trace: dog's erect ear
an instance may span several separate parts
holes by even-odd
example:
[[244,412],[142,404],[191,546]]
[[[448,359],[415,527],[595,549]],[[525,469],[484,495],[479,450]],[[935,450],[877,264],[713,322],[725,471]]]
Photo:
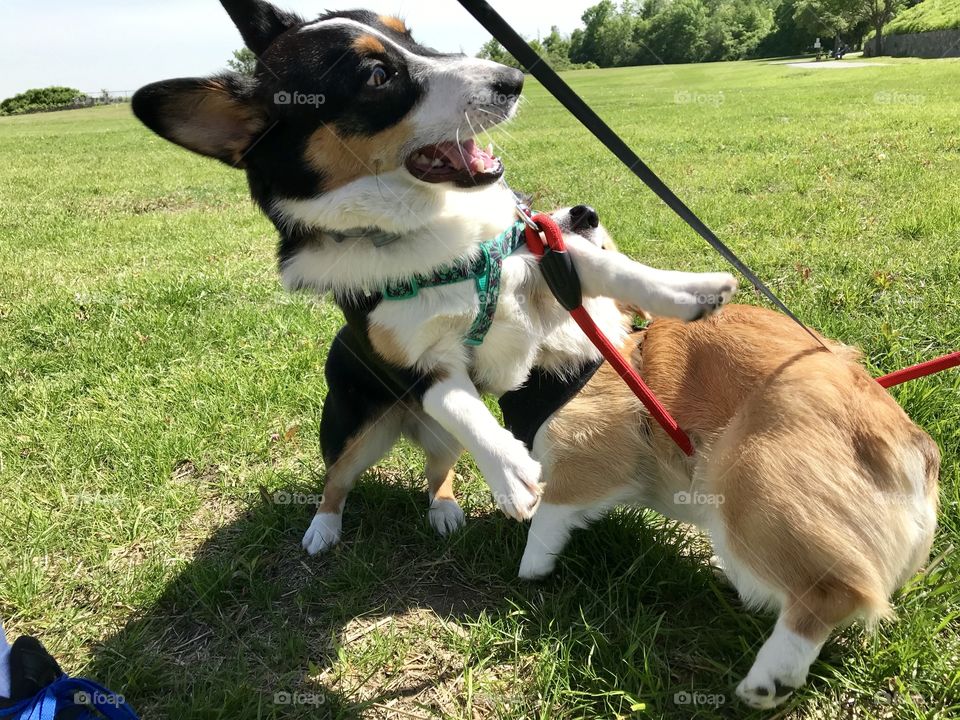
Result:
[[265,113],[260,110],[253,100],[254,81],[236,74],[227,74],[211,78],[191,78],[170,80],[151,84],[137,91],[132,100],[133,113],[148,127],[162,137],[197,153],[216,158],[235,167],[244,168],[244,155],[267,126],[268,121]]
[[264,0],[221,0],[223,6],[240,32],[247,47],[258,56],[263,54],[276,38],[292,27],[305,22],[299,16],[279,9]]

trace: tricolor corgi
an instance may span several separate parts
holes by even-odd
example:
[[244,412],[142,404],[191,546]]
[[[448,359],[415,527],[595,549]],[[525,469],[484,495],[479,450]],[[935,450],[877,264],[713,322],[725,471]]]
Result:
[[[477,139],[489,129],[514,117],[524,74],[492,62],[436,52],[417,43],[402,20],[364,11],[336,12],[308,21],[261,0],[222,0],[258,63],[253,78],[232,74],[158,82],[140,90],[133,99],[133,111],[148,127],[172,142],[246,171],[253,197],[279,231],[279,271],[287,288],[333,294],[348,322],[331,345],[326,371],[329,390],[321,420],[321,443],[328,476],[320,506],[302,544],[313,555],[338,543],[345,501],[358,476],[388,452],[403,432],[426,451],[431,523],[441,534],[460,528],[464,515],[453,496],[453,465],[465,449],[472,454],[499,507],[512,519],[530,519],[540,500],[541,467],[524,443],[500,425],[481,399],[482,392],[500,396],[523,385],[534,369],[573,379],[598,363],[599,355],[551,295],[531,253],[520,243],[516,196],[502,183],[503,163]],[[735,293],[736,280],[727,273],[695,274],[653,270],[603,247],[606,236],[593,210],[582,206],[556,214],[581,277],[588,308],[609,335],[622,342],[626,332],[615,300],[642,307],[656,315],[693,321],[715,312]]]

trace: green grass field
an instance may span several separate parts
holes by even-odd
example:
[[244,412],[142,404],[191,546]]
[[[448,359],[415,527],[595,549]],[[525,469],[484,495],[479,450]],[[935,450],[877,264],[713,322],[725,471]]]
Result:
[[960,28],[960,0],[922,0],[924,1],[899,13],[889,25],[884,30],[885,34],[900,34],[917,33]]
[[[460,467],[468,528],[450,540],[437,539],[428,525],[420,456],[402,448],[360,484],[347,507],[343,545],[327,557],[305,558],[298,545],[314,509],[306,503],[278,504],[278,491],[305,502],[323,487],[317,436],[326,348],[342,319],[328,300],[283,294],[275,271],[273,230],[248,201],[243,175],[170,146],[141,128],[123,107],[0,120],[0,615],[10,634],[38,634],[71,673],[89,673],[125,694],[147,720],[290,718],[751,718],[732,693],[772,625],[772,618],[744,612],[731,588],[707,567],[708,549],[700,538],[651,514],[625,510],[576,537],[553,580],[532,587],[515,579],[526,530],[497,514],[468,461]],[[892,61],[886,66],[826,70],[748,63],[581,72],[568,79],[807,322],[864,350],[873,372],[889,371],[960,347],[960,61]],[[915,579],[894,601],[900,619],[872,633],[851,627],[828,644],[805,687],[776,718],[960,718],[960,375],[956,372],[904,386],[895,395],[944,448],[941,527],[929,572]],[[497,133],[513,186],[537,193],[541,208],[586,201],[596,206],[624,250],[651,264],[691,270],[721,269],[723,263],[535,85],[517,123]],[[700,692],[700,705],[678,703],[682,692]]]

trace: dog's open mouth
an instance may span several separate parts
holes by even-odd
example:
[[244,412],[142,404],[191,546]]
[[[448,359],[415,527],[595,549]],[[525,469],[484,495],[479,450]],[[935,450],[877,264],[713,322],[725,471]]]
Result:
[[503,164],[494,154],[492,144],[485,149],[481,148],[473,138],[462,143],[446,142],[421,148],[412,154],[406,161],[407,170],[420,181],[431,183],[453,183],[462,187],[471,187],[487,185],[499,180],[504,174]]

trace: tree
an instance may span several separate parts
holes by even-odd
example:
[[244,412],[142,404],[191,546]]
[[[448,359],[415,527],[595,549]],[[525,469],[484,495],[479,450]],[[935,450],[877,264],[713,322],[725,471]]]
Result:
[[571,59],[578,63],[594,62],[603,67],[611,67],[635,64],[638,53],[638,47],[635,41],[636,29],[640,22],[639,7],[630,1],[619,8],[612,0],[602,0],[600,3],[586,10],[583,16],[585,27],[583,32],[571,46]]
[[814,38],[806,28],[798,24],[796,17],[796,10],[799,0],[782,0],[774,11],[774,30],[762,40],[756,51],[757,56],[764,57],[782,56],[799,54],[812,45]]
[[548,55],[555,57],[570,58],[571,42],[570,38],[564,37],[557,26],[552,26],[550,34],[541,42]]
[[602,42],[603,27],[617,10],[616,6],[612,0],[602,0],[598,4],[587,9],[581,17],[585,27],[582,34],[578,39],[576,55],[570,58],[575,62],[595,61],[602,66],[606,64],[600,61],[603,51],[601,46]]
[[79,90],[65,87],[50,87],[41,89],[32,89],[11,98],[4,100],[0,105],[0,115],[14,115],[28,113],[49,111],[74,107],[85,97]]
[[647,47],[659,62],[668,63],[683,63],[700,62],[706,59],[709,49],[707,40],[708,18],[706,9],[700,0],[673,0],[665,9],[650,20],[645,35]]
[[877,32],[876,54],[881,54],[883,29],[886,25],[904,5],[904,0],[801,0],[797,6],[797,23],[817,33],[835,37],[844,32],[861,29],[867,23]]
[[752,56],[762,40],[770,34],[774,26],[774,17],[772,8],[755,0],[723,0],[713,11],[709,18],[706,36],[708,45],[707,60],[737,60]]
[[876,32],[875,55],[882,55],[883,39],[883,29],[905,5],[904,0],[856,0],[860,8],[860,19],[869,21],[871,26]]
[[849,8],[842,8],[842,2],[850,0],[800,0],[796,4],[794,12],[794,18],[798,26],[804,29],[814,37],[825,37],[836,38],[850,26]]
[[232,59],[227,61],[228,66],[235,72],[252,77],[255,73],[257,64],[257,58],[255,54],[247,48],[234,51]]
[[489,60],[504,65],[515,68],[520,68],[519,62],[495,39],[491,38],[488,42],[483,45],[478,55],[479,58]]

